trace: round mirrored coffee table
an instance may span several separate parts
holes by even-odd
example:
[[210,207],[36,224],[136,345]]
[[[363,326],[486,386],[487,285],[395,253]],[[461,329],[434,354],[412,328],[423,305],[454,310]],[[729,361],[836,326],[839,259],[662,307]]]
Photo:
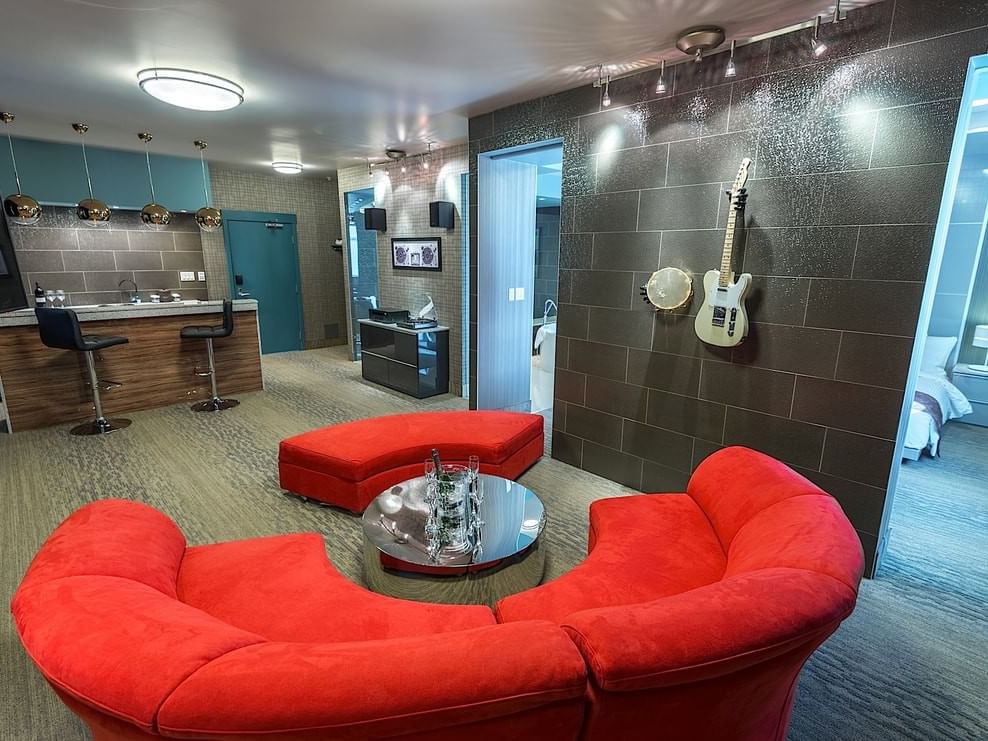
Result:
[[430,558],[425,526],[429,513],[426,478],[420,477],[403,482],[382,493],[368,507],[362,515],[364,542],[364,577],[369,588],[383,594],[412,600],[458,604],[493,604],[501,598],[538,585],[544,576],[546,554],[539,541],[546,524],[546,515],[542,502],[534,493],[519,483],[492,475],[480,474],[483,497],[480,507],[482,554],[441,554],[435,561]]

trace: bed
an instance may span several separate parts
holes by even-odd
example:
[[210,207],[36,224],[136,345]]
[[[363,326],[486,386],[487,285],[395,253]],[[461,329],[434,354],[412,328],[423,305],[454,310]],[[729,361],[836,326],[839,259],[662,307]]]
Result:
[[967,398],[948,378],[945,368],[956,341],[953,337],[928,337],[924,350],[924,356],[908,421],[903,451],[903,458],[917,461],[925,450],[933,457],[939,455],[939,443],[943,425],[948,421],[970,414],[973,410]]

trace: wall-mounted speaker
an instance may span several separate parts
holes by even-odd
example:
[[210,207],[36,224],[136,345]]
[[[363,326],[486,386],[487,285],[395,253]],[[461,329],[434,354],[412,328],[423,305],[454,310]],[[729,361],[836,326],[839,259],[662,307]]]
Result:
[[445,201],[436,201],[429,204],[430,212],[430,226],[449,230],[454,228],[454,215],[455,207],[454,203]]
[[374,230],[382,232],[387,232],[387,223],[386,210],[382,208],[364,208],[364,228],[368,230]]

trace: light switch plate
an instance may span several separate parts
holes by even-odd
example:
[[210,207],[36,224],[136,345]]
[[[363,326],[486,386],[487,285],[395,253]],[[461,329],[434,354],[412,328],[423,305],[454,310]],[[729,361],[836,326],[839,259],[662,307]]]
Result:
[[509,288],[508,291],[508,302],[515,301],[516,292],[516,288]]
[[195,281],[195,271],[180,271],[180,281]]
[[515,299],[519,301],[523,301],[525,297],[525,287],[517,287],[515,290]]
[[198,281],[205,281],[206,279],[206,275],[204,271],[198,271],[197,277]]

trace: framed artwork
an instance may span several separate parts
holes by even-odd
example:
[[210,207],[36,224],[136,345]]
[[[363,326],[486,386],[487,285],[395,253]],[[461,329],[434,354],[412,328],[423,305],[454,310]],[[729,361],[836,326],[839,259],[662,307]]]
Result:
[[392,238],[392,259],[393,269],[399,269],[433,271],[441,271],[441,238]]

